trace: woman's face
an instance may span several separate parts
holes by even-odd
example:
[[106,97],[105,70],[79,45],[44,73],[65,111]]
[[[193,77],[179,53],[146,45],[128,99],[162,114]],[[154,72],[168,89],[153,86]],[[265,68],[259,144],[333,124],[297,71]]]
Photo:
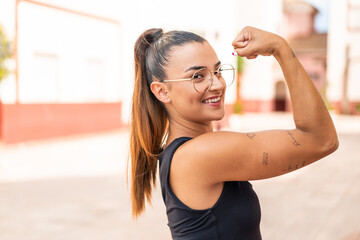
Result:
[[[211,88],[204,92],[200,93],[195,90],[192,81],[169,82],[165,83],[168,89],[168,95],[171,101],[166,106],[171,119],[175,117],[190,121],[201,123],[207,123],[210,121],[222,119],[224,115],[224,97],[226,88],[223,82],[219,80],[216,76],[212,75],[213,82]],[[196,70],[200,67],[206,67],[212,72],[218,69],[221,64],[214,50],[207,41],[200,43],[189,43],[183,46],[174,47],[171,51],[168,65],[165,70],[168,79],[174,79],[191,78]]]

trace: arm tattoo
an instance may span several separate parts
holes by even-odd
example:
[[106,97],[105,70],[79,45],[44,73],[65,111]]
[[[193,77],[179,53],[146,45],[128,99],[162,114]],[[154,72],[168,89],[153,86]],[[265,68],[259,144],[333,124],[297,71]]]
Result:
[[296,56],[293,50],[291,48],[292,54],[292,55],[295,59]]
[[268,165],[268,153],[264,152],[263,153],[263,163],[264,165]]
[[252,139],[257,135],[255,133],[249,133],[246,135],[250,138],[248,139]]
[[294,135],[289,131],[287,131],[291,138],[292,138],[294,146],[296,146],[296,147],[301,145],[295,140],[296,139],[292,136]]
[[300,167],[300,164],[296,164],[294,169],[291,165],[289,165],[287,170],[285,169],[281,170],[284,172],[294,170],[296,170],[300,168],[305,166],[306,164],[306,163],[307,162],[303,161]]

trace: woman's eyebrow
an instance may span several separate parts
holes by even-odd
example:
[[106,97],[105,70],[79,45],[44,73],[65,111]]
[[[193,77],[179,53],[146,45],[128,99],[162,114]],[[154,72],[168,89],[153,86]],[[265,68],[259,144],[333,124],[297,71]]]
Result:
[[215,69],[221,65],[221,61],[218,61],[215,65],[214,67]]
[[204,66],[194,66],[190,67],[184,71],[187,72],[193,70],[198,70],[203,68],[207,68]]
[[[191,67],[190,67],[184,71],[187,72],[191,70],[198,70],[204,68],[206,68],[206,66],[193,66]],[[217,68],[221,63],[221,61],[218,61],[214,66],[214,68]]]

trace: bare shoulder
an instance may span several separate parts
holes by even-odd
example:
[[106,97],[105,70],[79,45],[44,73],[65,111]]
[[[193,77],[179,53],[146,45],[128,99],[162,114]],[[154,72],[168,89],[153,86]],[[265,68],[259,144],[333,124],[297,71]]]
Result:
[[[228,157],[237,152],[238,152],[239,148],[246,148],[246,138],[250,139],[243,133],[219,131],[219,132],[206,133],[188,141],[184,144],[175,152],[172,163],[177,170],[182,172],[190,177],[195,174],[199,178],[211,175],[211,169],[216,170],[220,162],[220,160]],[[255,136],[255,133],[250,133]]]

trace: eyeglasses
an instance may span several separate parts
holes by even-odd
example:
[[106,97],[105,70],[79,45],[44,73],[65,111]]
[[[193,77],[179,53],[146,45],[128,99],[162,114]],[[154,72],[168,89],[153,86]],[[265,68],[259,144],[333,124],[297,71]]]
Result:
[[216,70],[212,72],[207,68],[203,68],[195,71],[191,78],[178,79],[174,80],[164,80],[161,82],[170,82],[189,81],[191,80],[194,88],[197,92],[202,93],[208,90],[212,87],[213,81],[213,74],[223,83],[224,83],[226,87],[228,87],[233,83],[234,79],[235,71],[234,67],[230,64],[223,64]]

